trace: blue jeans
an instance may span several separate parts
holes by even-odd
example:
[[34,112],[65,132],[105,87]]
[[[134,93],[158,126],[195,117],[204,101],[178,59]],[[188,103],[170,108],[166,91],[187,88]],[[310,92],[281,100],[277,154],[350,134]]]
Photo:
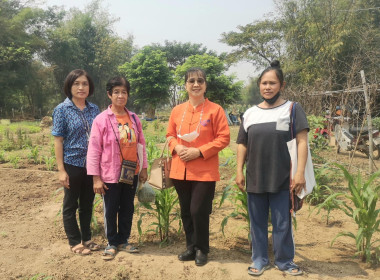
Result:
[[137,174],[134,177],[133,185],[129,185],[124,183],[105,183],[109,189],[105,191],[105,195],[103,197],[104,219],[105,229],[105,233],[108,240],[108,244],[116,247],[121,244],[127,244],[130,236],[134,211],[134,199],[136,191],[138,179]]
[[274,258],[274,263],[278,266],[280,270],[286,270],[296,266],[293,262],[295,251],[292,228],[292,224],[290,211],[290,203],[289,190],[283,190],[276,193],[262,193],[260,194],[248,193],[248,207],[251,225],[252,247],[252,261],[257,269],[269,264],[268,253],[268,224],[269,208],[271,211],[271,217],[273,228],[272,236],[273,240]]

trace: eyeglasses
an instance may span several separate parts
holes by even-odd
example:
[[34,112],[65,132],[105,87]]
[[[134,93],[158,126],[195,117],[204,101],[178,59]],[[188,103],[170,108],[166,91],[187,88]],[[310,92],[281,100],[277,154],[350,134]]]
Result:
[[128,92],[126,90],[120,91],[116,90],[111,93],[115,95],[121,95],[119,94],[124,95],[128,95]]
[[195,79],[196,78],[192,78],[186,81],[188,82],[186,83],[193,84],[196,82],[197,82],[197,84],[201,85],[205,83],[205,80],[203,78],[199,78]]
[[84,83],[78,82],[74,82],[72,86],[75,87],[80,87],[80,86],[84,87],[88,87],[89,85],[89,83],[87,82],[82,82]]

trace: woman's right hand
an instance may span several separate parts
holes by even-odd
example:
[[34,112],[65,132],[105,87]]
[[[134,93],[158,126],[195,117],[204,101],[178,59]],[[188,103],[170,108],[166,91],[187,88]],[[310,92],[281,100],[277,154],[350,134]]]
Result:
[[245,177],[243,173],[243,171],[238,171],[236,175],[236,177],[235,181],[237,185],[242,192],[245,192]]
[[59,181],[65,188],[70,189],[69,182],[69,177],[66,171],[64,170],[62,170],[58,172]]
[[100,178],[100,176],[93,176],[93,190],[95,194],[100,194],[104,195],[105,194],[105,190],[107,190],[109,189]]
[[186,146],[179,144],[177,145],[176,145],[174,149],[178,156],[179,155],[180,155],[183,150],[185,150],[185,148],[188,148]]

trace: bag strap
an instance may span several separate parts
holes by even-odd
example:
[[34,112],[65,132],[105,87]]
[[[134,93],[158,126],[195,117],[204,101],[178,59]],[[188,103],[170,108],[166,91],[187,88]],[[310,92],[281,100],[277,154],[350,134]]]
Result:
[[298,102],[292,102],[292,104],[290,106],[290,125],[291,139],[294,139],[296,135],[296,131],[295,120],[296,117],[295,112],[295,107],[297,103]]
[[169,149],[168,144],[171,139],[175,137],[172,136],[170,137],[168,137],[165,142],[160,158],[162,158],[164,154],[165,150],[166,147],[167,149],[167,157],[169,157]]
[[116,134],[114,129],[109,115],[108,116],[108,117],[110,124],[115,136],[116,140],[118,144],[122,159],[124,160],[123,154],[122,153],[121,146],[119,142],[119,140]]
[[[137,122],[134,114],[132,114],[132,116],[134,120],[136,125],[136,130],[138,127],[137,126]],[[139,140],[140,136],[139,138],[140,134],[138,132],[138,139],[137,140],[139,144]],[[136,132],[135,131],[135,133],[136,133]]]

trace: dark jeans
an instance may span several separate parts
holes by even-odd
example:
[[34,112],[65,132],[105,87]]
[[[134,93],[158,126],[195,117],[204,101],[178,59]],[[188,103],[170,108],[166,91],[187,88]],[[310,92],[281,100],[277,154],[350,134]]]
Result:
[[124,183],[106,183],[108,189],[103,197],[103,200],[105,232],[109,245],[116,246],[127,243],[130,236],[134,211],[134,199],[136,191],[138,179],[137,174],[134,177],[133,185],[129,185]]
[[186,236],[186,244],[188,250],[201,250],[204,254],[209,254],[209,216],[212,211],[212,201],[214,197],[216,183],[214,182],[189,181],[185,180],[173,180],[179,199],[181,210],[181,216]]
[[[90,225],[92,214],[93,203],[94,197],[92,176],[87,175],[86,168],[73,166],[74,165],[64,164],[67,173],[69,177],[69,183],[70,189],[64,188],[63,210],[62,212],[64,228],[70,245],[75,246],[83,241],[87,241],[91,239],[91,232]],[[76,214],[77,208],[79,213],[80,227],[80,231],[79,229]]]

